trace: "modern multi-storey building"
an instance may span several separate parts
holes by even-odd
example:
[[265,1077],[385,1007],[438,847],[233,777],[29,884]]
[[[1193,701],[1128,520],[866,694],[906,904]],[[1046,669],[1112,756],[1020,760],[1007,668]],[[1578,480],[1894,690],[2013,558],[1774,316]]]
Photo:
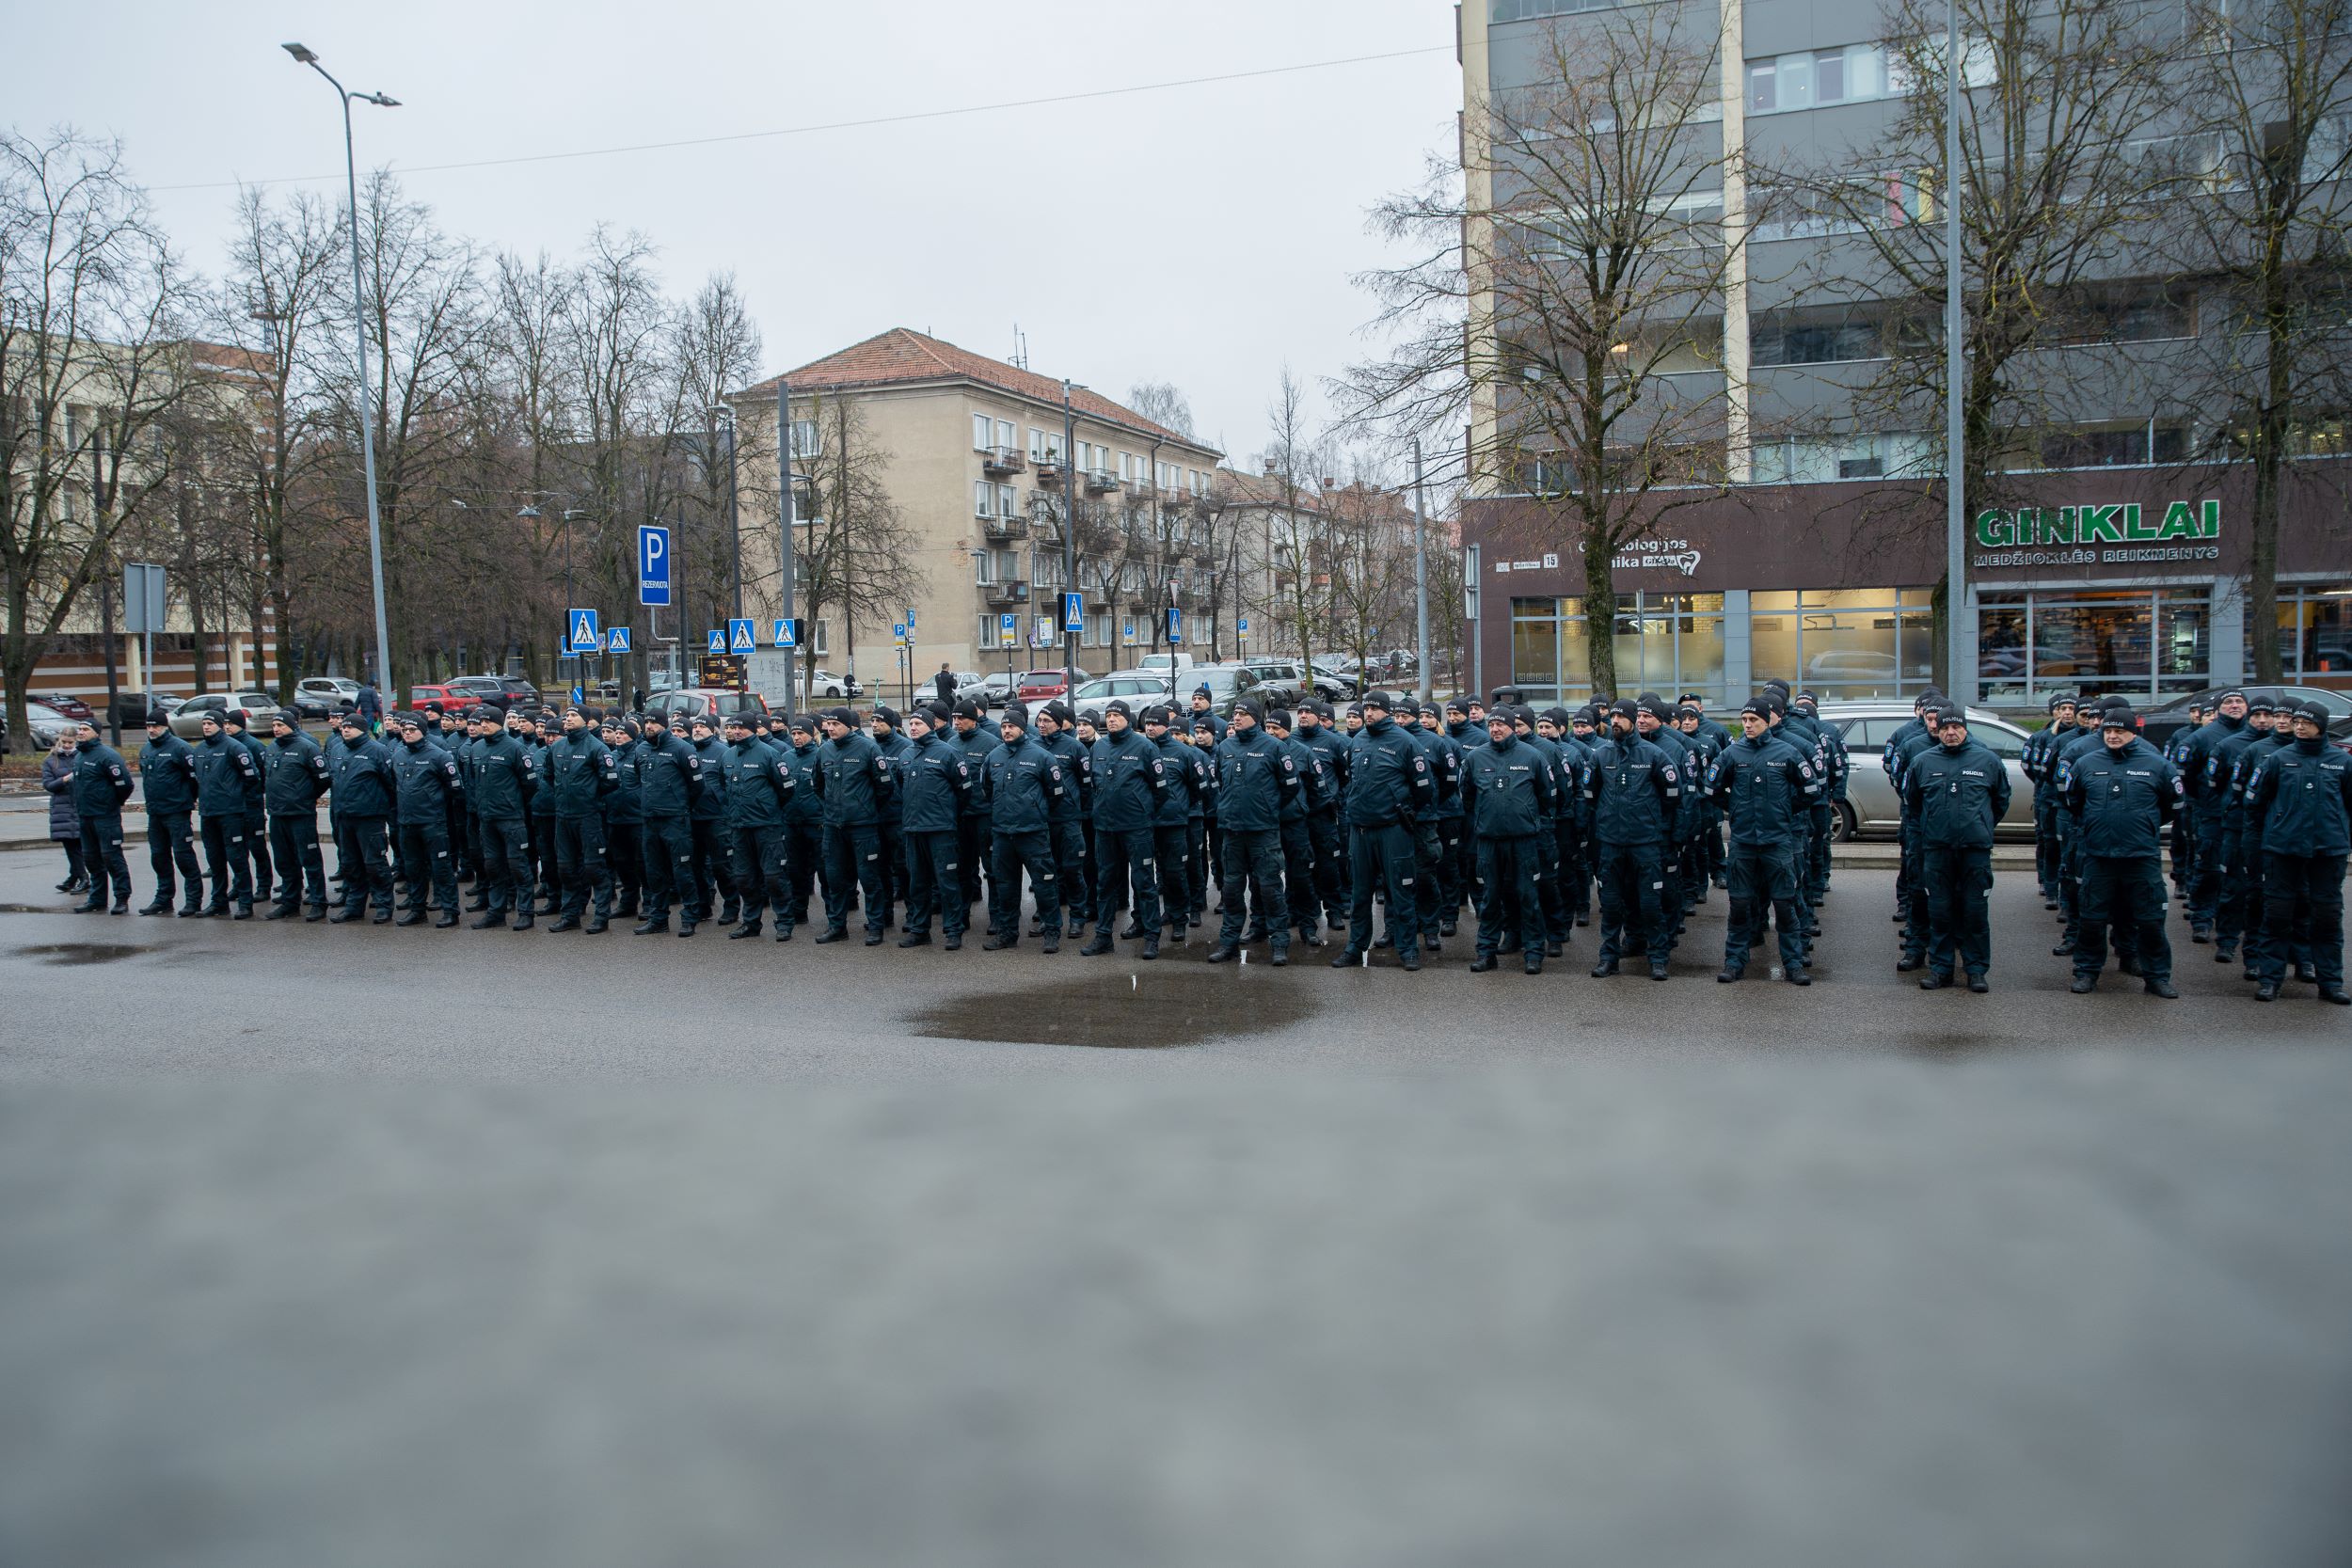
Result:
[[[1940,409],[1931,388],[1901,416],[1864,394],[1888,361],[1899,324],[1878,302],[1830,284],[1836,226],[1774,213],[1758,200],[1752,171],[1820,162],[1890,135],[1911,89],[1877,0],[1663,0],[1695,37],[1722,39],[1718,101],[1691,123],[1699,156],[1730,171],[1687,198],[1722,213],[1724,244],[1736,248],[1719,292],[1721,349],[1710,336],[1666,377],[1686,398],[1723,409],[1725,462],[1710,494],[1661,512],[1657,529],[1614,555],[1618,687],[1698,690],[1730,703],[1774,675],[1835,698],[1913,695],[1932,678],[1932,591],[1945,572]],[[2049,420],[2002,459],[2004,504],[1969,517],[1955,686],[1977,700],[2026,710],[2057,689],[2121,692],[2144,703],[2252,675],[2255,628],[2248,624],[2251,489],[2247,467],[2210,462],[2219,406],[2166,367],[2232,327],[2193,280],[2136,277],[2127,246],[2082,306],[2099,328],[2039,353]],[[1469,628],[1484,681],[1571,699],[1590,692],[1581,562],[1545,512],[1527,465],[1477,466],[1463,527],[1479,617]],[[2340,420],[2304,441],[2284,496],[2277,565],[2280,639],[2289,680],[2352,687],[2352,488]],[[1492,107],[1534,88],[1564,33],[1632,13],[1606,0],[1465,0],[1457,10],[1471,224],[1488,208]],[[1933,218],[1934,171],[1887,174],[1882,223]],[[1489,394],[1474,400],[1472,451],[1492,451],[1508,410]],[[1472,302],[1470,334],[1490,330],[1493,307]]]
[[[902,327],[885,332],[737,394],[744,451],[772,453],[779,383],[791,389],[796,467],[821,470],[840,425],[825,413],[830,404],[852,405],[863,456],[874,462],[905,531],[914,626],[904,651],[893,634],[903,610],[846,621],[840,604],[807,603],[810,502],[798,500],[801,593],[795,606],[829,669],[854,669],[864,683],[890,682],[906,657],[918,685],[945,663],[959,671],[1060,663],[1060,596],[1068,583],[1064,531],[1075,517],[1077,589],[1086,597],[1079,661],[1091,673],[1132,664],[1152,645],[1167,603],[1191,615],[1205,607],[1206,547],[1198,516],[1218,460],[1217,451],[1083,387],[1071,388],[1065,417],[1065,383]],[[748,606],[767,624],[779,613],[776,507],[751,499],[773,491],[746,478],[739,525]]]

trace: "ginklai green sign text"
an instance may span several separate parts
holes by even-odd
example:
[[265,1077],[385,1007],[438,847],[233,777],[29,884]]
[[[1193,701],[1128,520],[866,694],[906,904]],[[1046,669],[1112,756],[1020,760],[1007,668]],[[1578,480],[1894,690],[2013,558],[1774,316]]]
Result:
[[1975,540],[1979,548],[2140,543],[2217,539],[2220,529],[2220,502],[2216,499],[2193,503],[2178,500],[2169,503],[2157,518],[2137,502],[2126,503],[1984,511],[1975,518]]

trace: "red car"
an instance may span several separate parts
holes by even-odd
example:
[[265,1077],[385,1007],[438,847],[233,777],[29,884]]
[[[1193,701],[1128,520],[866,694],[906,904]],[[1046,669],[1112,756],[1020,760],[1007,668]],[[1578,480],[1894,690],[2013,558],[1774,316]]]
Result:
[[68,719],[85,720],[93,718],[93,710],[81,699],[63,693],[30,693],[29,701],[45,705]]
[[468,712],[481,704],[480,694],[464,687],[453,683],[449,684],[413,686],[410,689],[409,706],[416,711],[458,714]]
[[[1065,698],[1069,695],[1072,686],[1062,667],[1030,670],[1021,675],[1016,684],[1016,698],[1025,704]],[[1076,681],[1082,684],[1091,677],[1081,668],[1076,671]]]

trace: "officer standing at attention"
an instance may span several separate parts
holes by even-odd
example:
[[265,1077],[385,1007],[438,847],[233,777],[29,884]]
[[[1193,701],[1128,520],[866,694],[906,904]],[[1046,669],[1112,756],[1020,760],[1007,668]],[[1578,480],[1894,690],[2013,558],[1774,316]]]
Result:
[[679,904],[679,938],[691,938],[696,927],[698,911],[691,816],[704,793],[704,758],[690,743],[669,732],[666,714],[655,710],[644,717],[641,741],[634,756],[643,822],[642,838],[645,882],[643,919],[631,934],[649,935],[669,931],[672,902]]
[[397,715],[399,743],[391,758],[396,785],[398,824],[409,877],[405,908],[397,924],[405,927],[424,924],[427,883],[435,905],[441,911],[435,925],[444,929],[458,924],[456,883],[448,838],[449,802],[457,785],[454,762],[443,750],[426,741],[422,719],[412,710]]
[[342,835],[338,851],[344,880],[342,909],[329,918],[332,925],[358,921],[373,900],[374,925],[392,921],[393,883],[386,853],[386,829],[395,814],[398,782],[388,747],[369,734],[366,722],[355,712],[342,715],[338,725],[342,744],[330,768],[334,822]]
[[1115,914],[1130,883],[1134,893],[1136,928],[1142,938],[1141,959],[1157,958],[1163,913],[1156,870],[1157,846],[1155,827],[1165,797],[1172,791],[1181,796],[1184,785],[1172,780],[1161,748],[1132,726],[1129,705],[1116,698],[1104,706],[1103,736],[1094,742],[1089,761],[1094,786],[1094,936],[1080,951],[1083,957],[1111,953]]
[[842,705],[830,710],[821,721],[828,739],[819,747],[816,784],[824,801],[824,836],[828,876],[824,891],[827,925],[815,940],[823,944],[846,940],[850,895],[857,891],[865,908],[865,945],[880,944],[890,898],[884,888],[879,824],[884,811],[898,811],[893,765],[869,736],[858,730],[855,711]]
[[111,913],[121,916],[130,911],[131,879],[122,847],[121,807],[136,788],[122,756],[99,739],[96,721],[83,719],[77,726],[71,796],[78,819],[82,847],[90,886],[84,904],[75,907],[78,913],[104,911],[109,879],[115,892]]
[[516,930],[533,926],[528,821],[530,803],[537,779],[517,734],[519,721],[485,708],[470,754],[472,785],[469,792],[469,808],[478,825],[481,856],[477,863],[477,892],[483,895],[481,914],[469,928],[482,929],[506,927],[511,912]]
[[2226,777],[2216,779],[2208,767],[2213,752],[2247,727],[2248,701],[2243,691],[2231,689],[2216,699],[2216,716],[2193,733],[2184,746],[2178,765],[2191,806],[2191,820],[2196,840],[2195,865],[2187,904],[2193,943],[2203,944],[2212,941],[2221,893],[2221,843]]
[[2246,721],[2240,729],[2213,745],[2206,752],[2205,794],[2218,801],[2221,826],[2218,838],[2219,893],[2214,919],[2215,962],[2225,964],[2237,957],[2240,941],[2257,935],[2263,914],[2259,871],[2246,852],[2241,762],[2253,748],[2266,741],[2278,718],[2278,702],[2269,690],[2255,690],[2245,696]]
[[252,868],[252,895],[257,902],[270,899],[275,882],[266,821],[266,803],[264,780],[265,748],[249,731],[249,716],[242,707],[230,707],[223,712],[222,719],[230,738],[246,749],[252,762],[252,771],[243,779],[246,803],[243,839]]
[[755,735],[749,718],[739,709],[725,720],[727,743],[723,765],[725,773],[727,823],[733,854],[733,875],[739,893],[741,923],[728,934],[729,940],[755,938],[761,933],[763,906],[773,910],[778,942],[790,940],[790,887],[786,875],[785,822],[797,784],[777,752]]
[[696,895],[688,906],[696,921],[711,918],[715,898],[720,925],[732,925],[737,921],[739,897],[729,863],[730,857],[725,830],[723,751],[716,721],[707,713],[692,717],[685,738],[700,759],[701,790],[691,814]]
[[2185,810],[2186,797],[2177,770],[2157,750],[2137,736],[2137,719],[2130,707],[2110,705],[2103,713],[2100,749],[2061,761],[2054,783],[2078,839],[2077,934],[2071,990],[2077,995],[2092,992],[2106,962],[2109,923],[2130,923],[2136,929],[2132,947],[2145,991],[2162,998],[2175,1000],[2169,946],[2165,930],[2167,906],[2161,860],[2161,832]]
[[1286,966],[1292,935],[1284,895],[1280,832],[1281,807],[1300,787],[1295,753],[1263,729],[1264,709],[1255,697],[1242,698],[1225,734],[1213,753],[1224,855],[1220,901],[1222,922],[1218,942],[1206,957],[1210,963],[1229,962],[1238,956],[1243,939],[1247,888],[1254,878],[1258,887],[1273,965]]
[[1603,936],[1593,977],[1617,974],[1620,956],[1646,946],[1651,979],[1666,980],[1677,911],[1667,908],[1667,865],[1685,816],[1684,782],[1674,761],[1658,746],[1635,733],[1640,709],[1632,699],[1618,699],[1610,713],[1610,737],[1597,743],[1585,780],[1597,854],[1594,869],[1600,890]]
[[617,785],[616,766],[610,751],[588,728],[586,712],[576,706],[564,712],[564,735],[549,750],[549,786],[555,797],[556,848],[564,898],[561,916],[548,929],[550,934],[580,930],[583,911],[592,914],[585,933],[599,934],[608,929],[612,910],[612,882],[605,841],[603,800]]
[[1332,785],[1318,753],[1299,743],[1294,732],[1293,715],[1286,709],[1273,708],[1266,713],[1265,730],[1279,745],[1288,748],[1301,784],[1282,805],[1278,834],[1283,859],[1286,902],[1300,942],[1311,948],[1325,945],[1316,928],[1316,899],[1311,843],[1307,827],[1309,812],[1328,800]]
[[272,718],[273,744],[265,750],[265,806],[278,871],[279,895],[263,918],[274,921],[289,917],[307,900],[307,921],[317,922],[326,917],[327,889],[316,825],[317,803],[332,785],[321,747],[296,727],[288,710],[281,709]]
[[1810,807],[1823,786],[1810,760],[1771,730],[1769,699],[1756,699],[1744,705],[1740,713],[1741,736],[1715,755],[1707,779],[1707,792],[1723,807],[1730,831],[1726,875],[1729,908],[1721,983],[1736,983],[1742,977],[1752,947],[1761,937],[1768,910],[1776,927],[1784,977],[1794,985],[1809,986],[1804,931],[1807,924],[1799,910],[1800,887],[1795,859],[1807,839]]
[[1487,974],[1497,967],[1497,953],[1505,941],[1514,941],[1522,952],[1525,974],[1540,974],[1546,953],[1547,928],[1540,888],[1544,873],[1537,850],[1539,831],[1557,810],[1557,777],[1553,763],[1518,736],[1513,715],[1506,707],[1490,714],[1486,743],[1464,749],[1461,795],[1470,837],[1475,845],[1476,950],[1470,971]]
[[164,712],[151,709],[147,720],[148,743],[141,752],[139,769],[148,819],[151,864],[156,878],[156,892],[151,903],[140,910],[141,915],[162,915],[173,912],[175,865],[184,885],[186,901],[182,914],[197,914],[201,902],[202,876],[191,839],[191,816],[197,801],[196,760],[191,747],[170,731]]
[[999,725],[1001,743],[988,754],[987,774],[992,801],[993,879],[992,887],[991,935],[983,943],[984,951],[1014,948],[1021,937],[1020,896],[1022,872],[1025,865],[1030,878],[1045,953],[1058,952],[1060,937],[1060,902],[1050,829],[1052,806],[1071,785],[1060,762],[1028,735],[1026,711],[1018,702],[1008,704]]
[[[1154,860],[1165,923],[1173,927],[1180,942],[1185,940],[1194,909],[1202,901],[1192,881],[1191,845],[1200,792],[1206,787],[1206,765],[1200,752],[1186,742],[1176,728],[1174,711],[1165,704],[1153,704],[1143,708],[1143,734],[1162,763],[1168,788],[1157,798],[1152,823]],[[1138,923],[1136,935],[1143,935]]]
[[1091,752],[1071,733],[1073,723],[1071,710],[1059,701],[1046,703],[1035,719],[1035,734],[1038,743],[1060,761],[1069,788],[1054,804],[1050,826],[1059,896],[1067,911],[1065,927],[1073,936],[1084,929],[1092,903],[1088,869],[1089,843],[1086,821],[1092,809]]
[[2056,777],[2056,749],[2073,728],[2077,701],[2072,692],[2057,692],[2048,698],[2046,725],[2026,738],[2021,750],[2020,768],[2033,784],[2037,878],[2047,911],[2059,909],[2060,854],[2058,821],[2059,792]]
[[2292,745],[2268,751],[2259,761],[2245,786],[2247,810],[2260,819],[2264,849],[2262,951],[2257,1001],[2276,1001],[2285,984],[2289,948],[2300,921],[2307,931],[2319,1000],[2338,1006],[2352,1004],[2344,983],[2343,917],[2347,854],[2352,854],[2352,758],[2327,739],[2328,709],[2316,701],[2296,706],[2290,717]]
[[2010,792],[2006,767],[1996,753],[1968,736],[1964,713],[1948,705],[1933,716],[1936,745],[1913,755],[1903,768],[1905,800],[1918,825],[1921,871],[1930,924],[1930,943],[1920,989],[1933,990],[1951,984],[1956,961],[1964,971],[1969,990],[1986,992],[1990,955],[1988,902],[1994,828],[2007,810]]
[[974,786],[974,769],[962,749],[939,732],[948,723],[946,702],[930,707],[916,706],[906,717],[912,750],[899,773],[901,839],[909,866],[910,889],[900,949],[930,944],[931,920],[938,918],[946,952],[961,949],[970,910],[962,895],[960,829],[965,797]]
[[200,718],[201,742],[196,750],[201,832],[213,887],[210,901],[200,912],[208,917],[227,913],[233,901],[239,919],[251,917],[253,892],[246,840],[248,831],[246,781],[259,779],[251,753],[230,736],[222,712],[208,709]]
[[613,760],[615,786],[603,801],[607,858],[615,886],[614,920],[632,920],[639,917],[644,883],[642,793],[634,755],[642,742],[640,728],[627,717],[609,713],[603,721],[601,736]]
[[1375,892],[1384,889],[1390,931],[1402,969],[1420,970],[1418,893],[1411,823],[1416,815],[1434,806],[1435,795],[1427,756],[1391,718],[1391,697],[1385,691],[1367,692],[1360,704],[1361,729],[1351,738],[1344,813],[1349,831],[1352,880],[1350,935],[1346,945],[1330,962],[1335,969],[1361,964],[1375,942],[1373,907]]

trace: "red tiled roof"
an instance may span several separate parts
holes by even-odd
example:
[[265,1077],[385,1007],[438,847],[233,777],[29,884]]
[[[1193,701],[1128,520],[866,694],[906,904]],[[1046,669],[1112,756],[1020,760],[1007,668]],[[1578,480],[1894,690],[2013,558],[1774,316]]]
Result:
[[[952,379],[966,380],[1050,404],[1061,403],[1061,382],[905,328],[894,328],[786,373],[795,390],[841,389]],[[1088,389],[1073,389],[1072,405],[1089,418],[1204,452],[1216,450]],[[773,393],[779,378],[771,378],[736,394],[741,398]]]

